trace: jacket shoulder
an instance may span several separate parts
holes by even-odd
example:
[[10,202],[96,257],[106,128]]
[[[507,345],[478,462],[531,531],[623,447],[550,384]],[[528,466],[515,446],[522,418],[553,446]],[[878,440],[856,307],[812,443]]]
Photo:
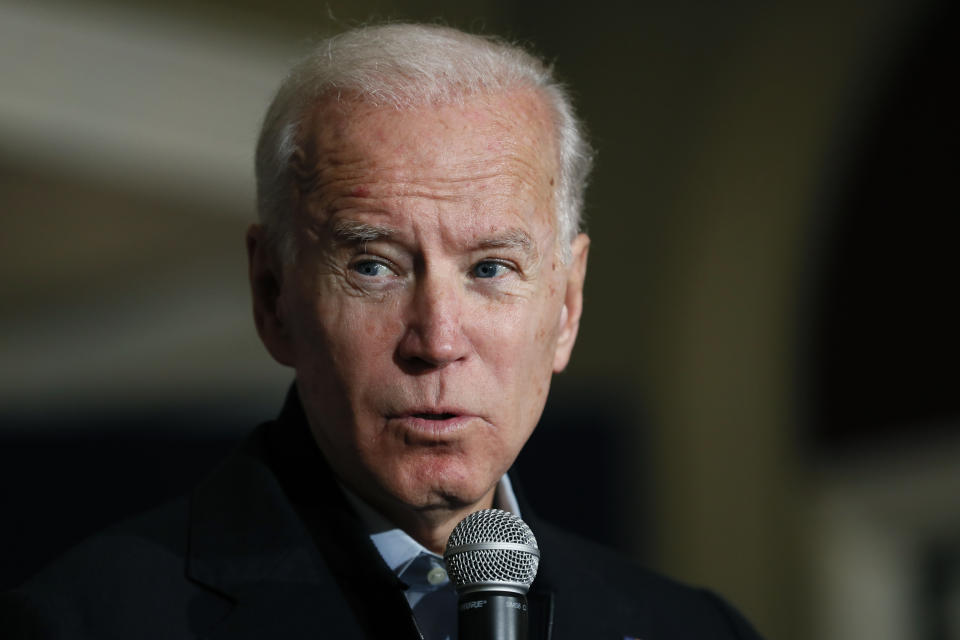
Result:
[[539,523],[535,531],[542,554],[540,574],[549,589],[554,593],[554,639],[593,637],[643,638],[649,640],[676,638],[729,639],[756,639],[760,637],[745,619],[727,602],[709,590],[686,585],[656,573],[605,547],[560,530],[546,523]]
[[209,599],[209,595],[187,578],[185,567],[188,532],[188,499],[183,498],[113,526],[81,542],[17,589],[0,596],[0,636],[7,638],[86,638],[121,637],[132,632],[143,638],[177,637],[198,621],[187,619],[187,612],[204,610],[190,604],[198,599]]

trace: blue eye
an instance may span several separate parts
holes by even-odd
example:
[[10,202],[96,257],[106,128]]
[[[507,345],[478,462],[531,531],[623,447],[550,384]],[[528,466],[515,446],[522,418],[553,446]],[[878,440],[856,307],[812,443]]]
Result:
[[391,269],[382,263],[377,261],[371,260],[357,263],[352,266],[353,270],[363,276],[370,277],[385,276],[391,274]]
[[479,278],[494,278],[503,274],[508,268],[507,266],[499,262],[493,261],[483,261],[476,264],[473,268],[473,276]]

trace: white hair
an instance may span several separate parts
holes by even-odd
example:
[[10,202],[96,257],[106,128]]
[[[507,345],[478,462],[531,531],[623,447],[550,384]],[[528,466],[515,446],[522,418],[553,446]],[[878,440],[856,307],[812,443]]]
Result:
[[529,88],[539,93],[554,112],[560,174],[555,189],[557,234],[560,254],[565,263],[570,258],[570,245],[581,228],[584,193],[593,155],[565,88],[553,77],[552,68],[520,47],[494,37],[473,35],[440,25],[390,24],[357,28],[322,41],[307,57],[294,66],[281,84],[265,116],[256,149],[257,208],[269,240],[284,260],[292,259],[295,251],[290,227],[295,186],[290,164],[298,144],[301,123],[313,105],[324,96],[349,94],[352,99],[399,109],[431,103],[459,103],[467,96],[497,93],[514,89]]

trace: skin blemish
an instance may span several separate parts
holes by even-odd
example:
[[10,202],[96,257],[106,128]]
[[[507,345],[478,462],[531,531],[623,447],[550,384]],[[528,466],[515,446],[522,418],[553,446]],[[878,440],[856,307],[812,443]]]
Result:
[[549,186],[554,186],[555,182],[554,178],[550,178],[549,184],[551,185]]
[[368,188],[361,186],[356,186],[351,190],[350,195],[354,197],[363,198],[369,196],[370,192]]

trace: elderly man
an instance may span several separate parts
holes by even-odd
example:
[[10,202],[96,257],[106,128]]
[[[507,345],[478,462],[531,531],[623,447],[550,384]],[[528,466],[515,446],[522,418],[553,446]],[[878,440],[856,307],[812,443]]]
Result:
[[507,472],[541,416],[552,375],[566,367],[577,335],[589,241],[579,230],[583,190],[591,154],[564,92],[541,62],[511,45],[439,27],[392,25],[354,30],[324,42],[286,78],[269,110],[256,152],[260,223],[249,228],[247,240],[256,329],[273,358],[296,371],[296,382],[277,421],[263,425],[185,500],[157,510],[87,542],[4,601],[10,636],[62,638],[451,638],[456,636],[456,598],[439,557],[455,524],[471,512],[495,505],[527,517],[539,540],[544,560],[529,596],[531,636],[538,639],[633,638],[756,638],[736,612],[710,593],[679,586],[541,523],[517,502]]

